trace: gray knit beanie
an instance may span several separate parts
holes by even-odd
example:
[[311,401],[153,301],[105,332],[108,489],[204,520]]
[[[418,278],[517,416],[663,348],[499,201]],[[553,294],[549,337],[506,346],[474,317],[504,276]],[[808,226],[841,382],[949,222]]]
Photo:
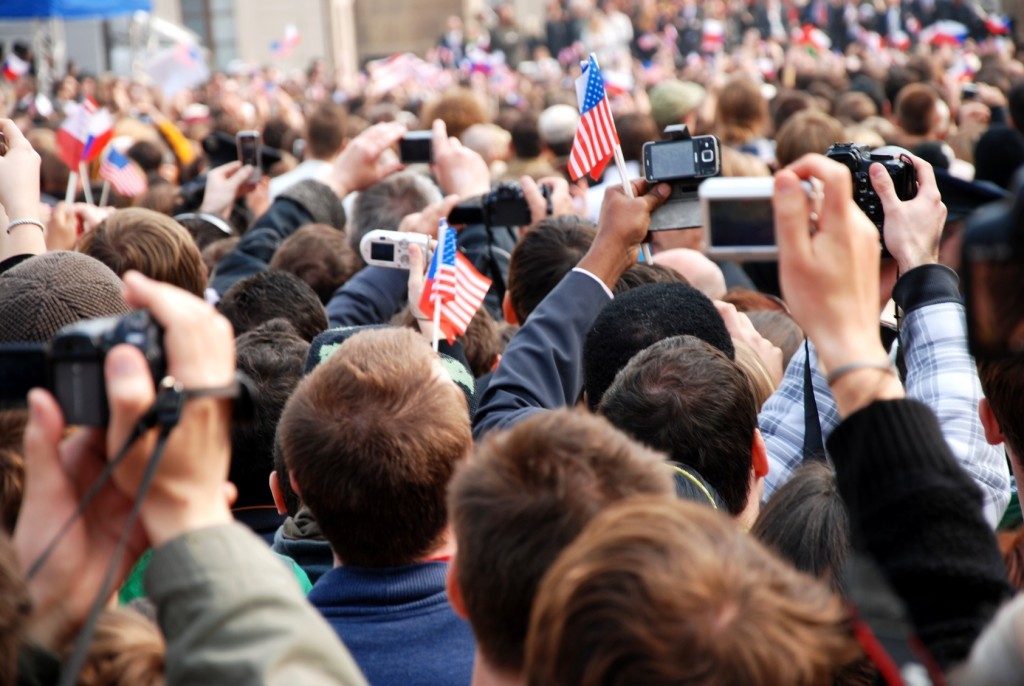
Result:
[[69,324],[86,319],[124,314],[130,311],[122,295],[123,284],[116,274],[98,260],[79,253],[62,251],[48,253],[30,258],[0,275],[0,342],[48,342],[57,330]]

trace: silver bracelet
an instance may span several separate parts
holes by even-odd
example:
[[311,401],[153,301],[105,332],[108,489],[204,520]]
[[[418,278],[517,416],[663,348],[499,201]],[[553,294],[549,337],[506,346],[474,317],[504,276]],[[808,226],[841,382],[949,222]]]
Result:
[[892,362],[888,360],[884,362],[878,361],[856,361],[839,367],[827,375],[826,380],[827,384],[831,386],[842,377],[850,373],[864,369],[874,369],[896,375],[897,371]]
[[33,225],[38,227],[45,235],[46,227],[41,221],[30,219],[18,219],[9,222],[6,231],[9,236],[13,228],[23,225]]

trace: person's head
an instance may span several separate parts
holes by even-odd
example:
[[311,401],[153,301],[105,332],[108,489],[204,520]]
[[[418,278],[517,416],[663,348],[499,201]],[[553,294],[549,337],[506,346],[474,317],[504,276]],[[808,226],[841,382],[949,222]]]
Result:
[[152,620],[129,608],[104,609],[97,622],[94,637],[76,683],[80,686],[101,686],[127,684],[136,684],[140,686],[163,686],[166,682],[166,645],[159,628]]
[[797,113],[786,122],[778,132],[776,140],[776,154],[777,162],[780,167],[786,166],[808,153],[824,154],[830,146],[843,141],[845,136],[843,127],[836,119],[820,111],[812,109]]
[[833,672],[857,659],[860,651],[848,628],[843,603],[823,585],[792,569],[714,510],[691,502],[636,498],[609,507],[593,519],[544,576],[533,607],[527,642],[525,672],[528,686],[602,686],[616,684],[674,685],[679,684],[785,684],[792,686],[831,684]]
[[868,94],[858,91],[849,91],[839,96],[835,104],[834,115],[844,125],[858,124],[871,117],[879,114],[877,106]]
[[574,215],[562,215],[543,219],[520,240],[511,255],[507,284],[505,320],[522,324],[549,292],[574,268],[590,247],[596,235],[596,227],[590,220]]
[[782,367],[784,371],[787,367],[790,361],[804,340],[804,333],[797,323],[786,313],[779,311],[751,311],[746,314],[759,334],[781,350],[783,354]]
[[270,262],[270,268],[295,274],[315,291],[321,302],[326,305],[336,290],[353,276],[361,266],[361,262],[343,233],[326,224],[311,224],[302,227],[283,241]]
[[988,442],[994,445],[1002,443],[1011,458],[1010,462],[1019,488],[1024,484],[1024,413],[1024,359],[1018,356],[1001,359],[983,360],[978,363],[979,378],[985,397],[980,401],[979,414]]
[[207,274],[200,252],[188,231],[172,218],[154,211],[140,208],[127,208],[115,211],[93,230],[85,233],[79,240],[78,250],[104,263],[120,277],[128,270],[135,270],[153,279],[172,284],[202,298],[206,288]]
[[439,360],[423,337],[406,328],[380,328],[354,334],[300,383],[286,405],[278,429],[284,460],[298,496],[311,511],[341,563],[358,567],[388,567],[414,563],[442,543],[447,524],[446,487],[457,462],[470,451],[472,440],[465,396],[445,372]]
[[42,193],[57,197],[66,191],[70,174],[70,170],[66,164],[56,152],[47,150],[38,151],[40,155],[40,188]]
[[126,152],[126,156],[138,164],[144,173],[148,176],[153,176],[158,173],[163,162],[165,149],[158,143],[148,140],[143,140],[137,142],[130,146]]
[[938,95],[932,86],[922,83],[914,83],[906,86],[900,90],[895,102],[895,114],[896,122],[905,133],[911,136],[928,136],[933,132],[938,123],[938,113],[937,109]]
[[18,654],[28,639],[27,630],[32,611],[32,602],[15,551],[8,534],[0,531],[0,686],[12,686],[24,682],[18,680]]
[[720,299],[726,294],[726,285],[723,273],[718,266],[699,251],[683,248],[674,248],[657,253],[654,263],[672,269],[685,278],[688,283],[712,299]]
[[342,106],[331,103],[321,103],[308,114],[306,120],[306,147],[311,157],[319,160],[332,161],[342,147],[345,139],[346,123],[346,112]]
[[786,308],[782,301],[777,298],[765,294],[761,292],[741,287],[733,287],[727,291],[721,300],[735,306],[737,311],[747,313],[758,311],[772,311],[785,312]]
[[127,314],[130,310],[123,297],[123,284],[116,274],[100,261],[77,252],[55,251],[29,258],[0,275],[0,342],[47,343],[61,327],[86,319]]
[[757,83],[748,77],[738,75],[726,83],[718,97],[716,107],[715,126],[722,143],[728,145],[739,145],[765,135],[769,121],[768,106]]
[[755,405],[759,413],[766,401],[776,391],[776,384],[762,359],[751,345],[742,340],[738,340],[733,342],[735,347],[735,362],[746,377],[755,400]]
[[[557,157],[567,156],[571,150],[579,118],[579,111],[573,106],[562,104],[556,104],[544,110],[538,118],[538,127],[541,143]],[[622,132],[621,127],[619,130],[621,139]]]
[[634,263],[622,273],[612,290],[614,296],[616,297],[630,290],[651,284],[677,283],[688,285],[687,279],[676,271],[664,265],[651,263]]
[[372,230],[397,230],[403,218],[441,200],[442,196],[440,190],[424,175],[412,172],[404,172],[389,176],[361,192],[355,202],[347,230],[349,241],[354,251],[359,255],[359,244],[365,234]]
[[685,123],[692,129],[695,122],[697,111],[706,98],[706,92],[703,87],[693,82],[672,80],[663,80],[650,90],[651,114],[660,133],[666,126]]
[[828,465],[821,461],[807,461],[774,493],[763,508],[751,532],[755,538],[800,570],[820,580],[837,592],[843,592],[843,572],[851,549],[848,513],[837,487],[834,474]]
[[228,479],[237,487],[238,495],[234,507],[242,507],[271,504],[273,500],[267,482],[268,476],[273,469],[273,450],[277,425],[287,399],[302,377],[309,343],[298,336],[291,324],[283,319],[275,319],[265,323],[239,336],[236,343],[236,361],[238,370],[250,379],[250,399],[254,414],[248,421],[232,423],[232,455]]
[[813,95],[803,90],[783,90],[776,95],[771,102],[770,108],[774,132],[779,132],[787,121],[796,114],[811,109],[817,109],[817,105]]
[[429,125],[438,118],[444,121],[449,136],[460,137],[464,131],[474,124],[487,123],[489,119],[486,111],[479,99],[471,90],[464,88],[448,89],[438,100],[427,107],[424,114],[423,121]]
[[646,142],[659,140],[660,132],[650,115],[639,113],[627,113],[616,118],[616,127],[620,139],[624,160],[642,162],[643,156],[643,147]]
[[327,329],[328,323],[323,304],[310,286],[293,274],[281,271],[266,271],[249,276],[232,285],[218,303],[217,308],[232,324],[236,337],[272,319],[281,318],[288,320],[303,339],[310,341],[318,334]]
[[561,552],[596,514],[611,503],[636,494],[653,494],[671,498],[674,493],[670,471],[662,456],[632,441],[599,416],[564,409],[533,416],[506,431],[492,433],[476,447],[471,457],[458,468],[449,489],[449,506],[458,552],[453,570],[454,586],[450,595],[456,607],[469,617],[480,651],[490,667],[507,673],[521,672],[530,610],[540,580]]
[[720,494],[730,514],[741,516],[752,525],[760,494],[755,486],[767,473],[767,455],[757,425],[758,408],[750,383],[742,370],[720,350],[693,336],[676,336],[656,343],[636,354],[619,373],[602,398],[599,411],[616,426],[643,443],[668,454],[673,460],[696,469]]
[[675,336],[692,335],[704,340],[725,353],[730,360],[734,357],[733,344],[722,318],[711,301],[703,293],[688,285],[680,283],[657,283],[632,289],[611,301],[596,318],[586,336],[583,353],[583,377],[588,406],[593,410],[597,408],[605,392],[617,374],[636,353],[661,340]]
[[469,368],[475,378],[479,378],[493,371],[505,346],[501,341],[497,323],[486,307],[481,307],[476,312],[470,322],[465,333],[461,338],[462,343]]
[[528,112],[519,117],[511,129],[511,145],[515,157],[522,160],[535,158],[541,155],[542,149],[537,116]]
[[989,181],[1005,189],[1010,189],[1016,172],[1024,163],[1024,134],[1009,126],[991,126],[977,141],[974,152],[975,180],[982,181]]

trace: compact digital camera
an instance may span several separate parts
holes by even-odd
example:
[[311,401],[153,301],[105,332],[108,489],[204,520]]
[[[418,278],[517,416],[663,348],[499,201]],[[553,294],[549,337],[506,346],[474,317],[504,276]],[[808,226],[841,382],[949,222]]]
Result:
[[409,246],[413,244],[420,245],[426,262],[431,260],[430,241],[429,236],[417,233],[382,230],[372,230],[363,236],[360,242],[360,251],[364,261],[369,265],[400,269],[409,269]]
[[915,168],[909,157],[872,153],[868,146],[850,143],[832,145],[826,152],[826,156],[845,165],[851,171],[853,182],[853,196],[856,203],[879,230],[883,254],[888,255],[884,242],[884,214],[880,199],[870,180],[869,169],[873,163],[880,163],[892,179],[897,197],[901,200],[913,199],[917,193],[917,181]]
[[29,389],[36,387],[47,388],[59,402],[67,425],[105,426],[110,418],[105,384],[104,363],[106,356],[113,347],[125,343],[139,348],[145,356],[156,385],[166,374],[162,329],[145,310],[138,310],[122,317],[112,317],[86,320],[69,325],[59,330],[49,344],[23,343],[0,344],[0,408],[24,407]]

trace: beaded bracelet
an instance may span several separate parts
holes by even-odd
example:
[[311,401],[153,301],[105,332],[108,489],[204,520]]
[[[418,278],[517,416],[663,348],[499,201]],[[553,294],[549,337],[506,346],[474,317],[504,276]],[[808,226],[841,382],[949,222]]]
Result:
[[884,362],[878,361],[860,361],[854,362],[841,366],[829,373],[826,379],[827,384],[831,386],[842,377],[850,373],[864,369],[875,369],[895,375],[897,374],[896,369],[892,362],[888,360]]
[[36,226],[45,233],[46,229],[45,225],[41,221],[30,219],[20,219],[9,222],[6,231],[10,236],[12,229],[22,225],[32,225]]

